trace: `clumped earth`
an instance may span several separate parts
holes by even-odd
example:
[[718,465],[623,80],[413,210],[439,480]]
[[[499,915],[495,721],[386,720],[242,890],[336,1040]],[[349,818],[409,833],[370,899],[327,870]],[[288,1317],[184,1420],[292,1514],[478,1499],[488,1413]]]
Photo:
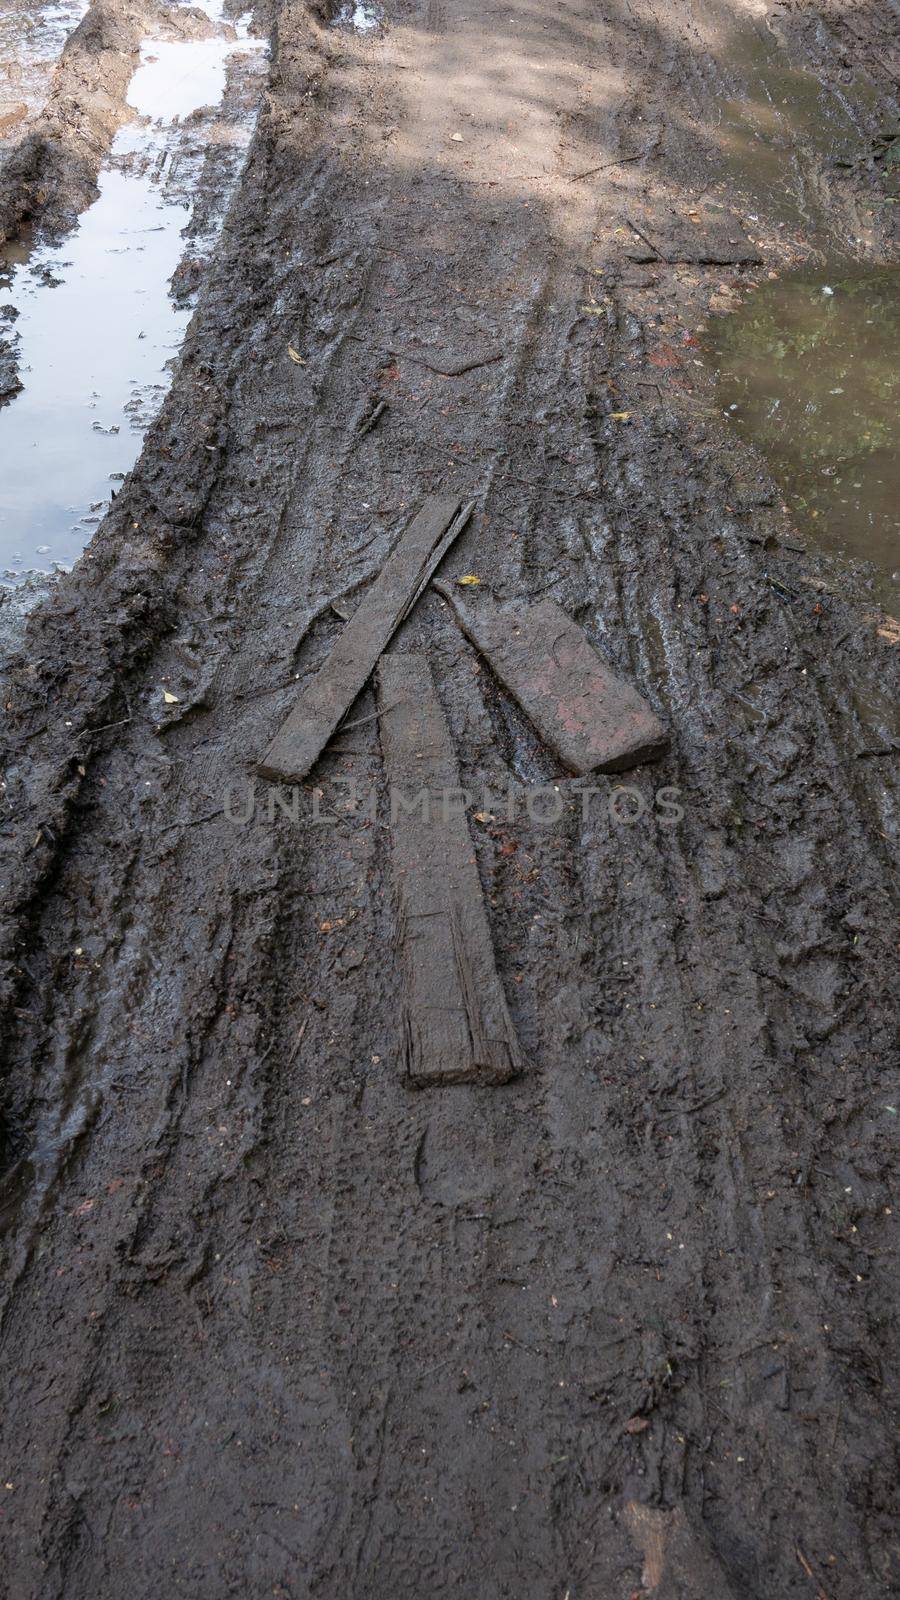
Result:
[[[900,630],[850,573],[806,550],[761,459],[728,430],[697,352],[703,326],[767,273],[838,256],[879,264],[892,259],[881,180],[864,157],[898,117],[885,15],[878,8],[699,0],[474,8],[455,0],[400,0],[365,37],[294,0],[258,12],[272,64],[253,147],[201,290],[176,379],[137,465],[78,566],[33,614],[4,680],[2,987],[4,1034],[2,1346],[7,1392],[0,1422],[0,1585],[14,1600],[160,1594],[629,1600],[633,1595],[849,1600],[898,1592],[896,1171],[896,732],[890,721]],[[555,765],[431,591],[394,644],[427,652],[466,785],[505,799],[470,821],[501,979],[529,1070],[509,1085],[410,1090],[399,1073],[399,990],[383,764],[371,687],[313,772],[298,818],[245,794],[257,760],[423,497],[438,492],[478,502],[440,576],[473,575],[505,597],[553,596],[669,725],[672,746],[659,763],[585,786]],[[562,818],[542,827],[523,804],[531,785],[560,785]],[[639,824],[611,819],[609,800],[625,782]],[[824,111],[796,121],[778,78]],[[680,789],[680,821],[655,799],[665,785]]]

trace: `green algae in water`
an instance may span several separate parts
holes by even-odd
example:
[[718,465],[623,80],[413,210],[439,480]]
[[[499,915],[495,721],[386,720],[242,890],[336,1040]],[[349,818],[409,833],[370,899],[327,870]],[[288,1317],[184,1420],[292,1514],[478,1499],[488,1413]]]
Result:
[[870,563],[876,569],[880,597],[896,602],[896,580],[890,580],[900,566],[900,468],[898,464],[900,273],[895,268],[844,273],[840,276],[796,276],[760,285],[733,315],[713,319],[706,340],[706,356],[717,368],[717,398],[742,433],[764,451],[796,516],[811,540],[830,553]]

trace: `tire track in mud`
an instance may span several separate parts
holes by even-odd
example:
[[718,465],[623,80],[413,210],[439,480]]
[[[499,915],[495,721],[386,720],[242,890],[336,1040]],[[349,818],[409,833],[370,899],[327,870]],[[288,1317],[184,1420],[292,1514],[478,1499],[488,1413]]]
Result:
[[[388,1482],[384,1483],[385,1469],[380,1450],[370,1447],[378,1462],[378,1475],[375,1481],[368,1477],[369,1494],[379,1493],[387,1504],[400,1505],[415,1527],[415,1498],[410,1502],[410,1485],[406,1484],[404,1467],[411,1451],[430,1454],[429,1445],[416,1442],[421,1438],[441,1439],[445,1460],[466,1462],[471,1477],[497,1484],[498,1503],[487,1513],[493,1523],[507,1521],[509,1509],[505,1503],[514,1492],[510,1462],[503,1460],[504,1449],[493,1436],[502,1424],[488,1423],[484,1444],[480,1447],[465,1430],[472,1420],[464,1405],[462,1417],[453,1414],[453,1387],[476,1388],[469,1374],[485,1370],[485,1350],[502,1335],[502,1326],[508,1318],[508,1308],[504,1305],[496,1316],[494,1332],[486,1338],[476,1328],[469,1331],[471,1283],[464,1264],[453,1260],[456,1270],[450,1284],[455,1293],[448,1303],[430,1306],[428,1319],[423,1321],[422,1292],[445,1299],[447,1291],[446,1273],[448,1250],[443,1251],[440,1287],[427,1275],[423,1282],[421,1262],[428,1258],[429,1230],[410,1229],[410,1219],[400,1218],[397,1225],[403,1236],[403,1262],[396,1269],[400,1288],[405,1278],[412,1281],[405,1297],[403,1324],[415,1327],[421,1348],[430,1354],[422,1359],[430,1360],[442,1350],[441,1332],[461,1326],[458,1348],[437,1365],[454,1369],[449,1394],[433,1396],[432,1403],[437,1413],[428,1432],[422,1420],[418,1433],[407,1439],[403,1420],[410,1403],[409,1389],[415,1384],[412,1378],[395,1376],[395,1385],[402,1384],[394,1399],[392,1468]],[[486,1100],[473,1090],[453,1100],[457,1103],[429,1110],[428,1121],[423,1131],[424,1149],[437,1164],[438,1192],[443,1194],[445,1226],[454,1228],[467,1220],[454,1193],[459,1183],[451,1183],[447,1169],[450,1150],[459,1158],[465,1153],[464,1164],[470,1174],[478,1162],[470,1144],[475,1125],[469,1103],[473,1096]],[[358,1275],[358,1260],[385,1260],[389,1230],[372,1205],[358,1201],[355,1191],[338,1236],[343,1240],[359,1215],[373,1216],[374,1236],[352,1251],[349,1269]],[[429,1568],[405,1567],[404,1561],[414,1562],[414,1548],[419,1535],[407,1535],[405,1542],[398,1527],[392,1529],[391,1550],[371,1550],[367,1570],[378,1570],[385,1582],[385,1561],[389,1561],[393,1583],[402,1583],[405,1570],[416,1570],[418,1582],[429,1577]],[[540,348],[541,342],[535,324],[535,316],[540,316],[554,286],[552,278],[540,292],[539,306],[529,320],[529,334],[518,339],[517,388],[527,390],[527,374],[532,356],[530,347]],[[435,1492],[429,1496],[423,1487],[420,1492],[427,1501],[436,1500],[442,1507],[441,1526],[452,1525],[455,1514],[447,1515],[447,1504],[464,1498],[464,1483],[457,1484],[455,1471],[450,1482],[445,1467],[438,1485],[428,1473],[427,1464],[422,1464],[427,1483]],[[462,1204],[485,1204],[490,1200],[499,1172],[489,1153],[498,1129],[493,1125],[486,1143],[482,1141],[484,1161],[474,1192],[464,1196]],[[466,733],[471,737],[473,726],[481,728],[477,742],[482,762],[491,742],[483,711],[469,704],[460,726],[462,749]],[[371,1336],[371,1349],[357,1352],[349,1374],[363,1370],[381,1371],[376,1362],[384,1336],[377,1325]],[[382,1164],[372,1162],[370,1149],[357,1144],[350,1147],[347,1158],[348,1186],[350,1174],[366,1174]],[[499,1268],[496,1273],[488,1271],[483,1291],[485,1310],[491,1307],[490,1282],[505,1275]],[[492,1096],[481,1109],[491,1125],[505,1122],[505,1116],[494,1116],[495,1104]],[[352,1302],[366,1304],[370,1296],[354,1275]],[[481,565],[496,575],[496,564],[485,549],[482,536]],[[380,1438],[385,1426],[385,1413],[379,1409],[375,1421],[375,1432]],[[424,1197],[434,1189],[434,1179],[427,1176],[420,1182]],[[515,1384],[505,1397],[509,1409],[514,1412]],[[394,1118],[389,1114],[380,1119],[384,1128],[393,1128]],[[528,558],[518,557],[514,565],[527,570]],[[408,1351],[404,1363],[415,1366],[415,1352]],[[483,1457],[482,1470],[473,1470],[474,1460]],[[404,1547],[412,1538],[413,1548],[406,1558]],[[354,1438],[360,1430],[361,1419],[354,1420]],[[562,343],[567,339],[571,328],[563,326]],[[493,773],[496,784],[503,776],[501,768]],[[330,1555],[332,1562],[340,1559],[337,1548]],[[435,1562],[435,1573],[440,1570],[444,1557]],[[460,555],[459,564],[466,565],[466,555]],[[504,394],[504,406],[510,410],[509,400]],[[456,706],[447,707],[452,719]],[[490,494],[485,502],[490,514]],[[404,1108],[405,1121],[411,1112]],[[416,1117],[416,1133],[421,1121]],[[359,1580],[359,1561],[355,1569]],[[466,1136],[471,1147],[466,1151]]]
[[[329,1178],[329,1184],[347,1191],[347,1200],[330,1229],[337,1280],[334,1291],[339,1313],[343,1308],[339,1286],[342,1274],[350,1272],[352,1291],[347,1298],[347,1308],[369,1301],[366,1285],[359,1280],[359,1261],[380,1263],[375,1289],[384,1288],[385,1259],[391,1260],[392,1229],[365,1194],[360,1202],[358,1192],[368,1173],[381,1171],[388,1152],[373,1161],[370,1140],[360,1139],[358,1130],[351,1127],[340,1133],[341,1176]],[[449,1284],[446,1280],[446,1252],[442,1259],[443,1267],[439,1288],[421,1264],[428,1263],[434,1230],[427,1215],[418,1228],[413,1228],[409,1217],[401,1214],[394,1222],[401,1243],[399,1264],[392,1267],[400,1293],[400,1322],[415,1327],[421,1349],[417,1363],[431,1363],[441,1347],[440,1331],[452,1328],[460,1319],[460,1296],[467,1300],[471,1294],[471,1264],[462,1257]],[[387,1414],[380,1405],[371,1419],[367,1402],[361,1398],[355,1406],[344,1401],[354,1418],[353,1435],[366,1441],[357,1448],[370,1495],[377,1489],[388,1503],[404,1497],[403,1476],[397,1477],[397,1460],[405,1459],[403,1446],[396,1438],[398,1423],[393,1423],[393,1447],[389,1483],[383,1481],[388,1475],[379,1441],[384,1435]],[[425,1138],[425,1149],[440,1143],[464,1151],[463,1134],[472,1127],[467,1103],[459,1103],[435,1110],[429,1106],[426,1120],[424,1105],[420,1117],[413,1112],[415,1139]],[[359,1370],[380,1373],[379,1354],[384,1342],[384,1328],[377,1323],[369,1336],[371,1347],[355,1348],[344,1380],[348,1389]],[[434,1398],[441,1424],[434,1423],[432,1437],[453,1435],[465,1457],[466,1441],[459,1418],[452,1415],[446,1400]],[[409,1123],[411,1112],[399,1086],[390,1084],[392,1107],[376,1119],[385,1130],[394,1130],[400,1118]],[[396,1388],[402,1381],[402,1390],[393,1401],[393,1412],[401,1417],[415,1390],[415,1377],[400,1379],[389,1370],[395,1381],[379,1378],[379,1387]],[[471,1340],[467,1339],[455,1360],[452,1354],[436,1364],[441,1367],[458,1366],[473,1359]],[[339,1562],[351,1577],[355,1562],[336,1548],[331,1549],[328,1560]],[[395,1535],[398,1548],[393,1558],[398,1581],[403,1570],[404,1555],[398,1526]],[[367,1241],[359,1240],[359,1216],[372,1217],[373,1234]],[[439,1295],[423,1324],[421,1302],[425,1293],[432,1297]],[[449,1489],[444,1475],[440,1487],[442,1498],[462,1494],[464,1487]],[[416,1371],[416,1350],[406,1351],[404,1361]],[[366,1545],[363,1537],[355,1567],[358,1575]],[[481,1184],[489,1190],[490,1166],[481,1175]],[[370,1555],[370,1567],[383,1570],[383,1562]],[[371,1456],[376,1464],[367,1472],[363,1463]],[[435,1157],[444,1173],[446,1155]],[[340,1320],[332,1332],[336,1343],[339,1337]],[[351,1252],[346,1244],[348,1236],[355,1240]],[[409,1152],[414,1141],[405,1140]],[[470,1150],[467,1164],[474,1165]],[[487,745],[490,736],[485,730],[484,741]],[[391,1344],[403,1343],[399,1336]]]
[[[711,938],[708,931],[703,925],[709,918],[702,915],[701,905],[696,907],[694,919],[696,924],[692,937],[688,938],[684,929],[677,943],[684,946],[681,962],[695,967],[697,963],[696,951],[708,946],[739,951],[743,942],[740,932],[740,921],[729,917],[732,927],[727,927],[717,936]],[[801,1304],[794,1315],[795,1326],[808,1328],[821,1327],[828,1314],[827,1307],[823,1310],[816,1306],[811,1307],[807,1298],[806,1305]],[[770,1230],[776,1237],[780,1232],[783,1239],[791,1234],[805,1244],[809,1243],[804,1237],[804,1230],[798,1227],[796,1218],[793,1226],[788,1228],[786,1224],[794,1207],[790,1207],[786,1218],[783,1212],[781,1228]],[[771,1016],[771,1001],[764,1003],[761,996],[752,1002],[756,1017],[755,1031],[758,1036],[763,1034],[762,1022],[767,1013]],[[718,1135],[724,1149],[728,1149],[728,1128],[719,1112],[710,1110],[704,1120],[719,1123]],[[772,1163],[774,1170],[789,1170],[790,1165],[786,1149],[782,1148],[780,1154]],[[703,1049],[704,1056],[710,1056],[714,1059],[728,1058],[721,1044],[717,1047]],[[723,896],[724,883],[720,882],[718,887],[713,886],[714,902],[727,906],[728,902]],[[758,1072],[758,1062],[754,1062],[751,1054],[746,1061],[747,1081],[752,1085],[754,1068]],[[729,1315],[734,1311],[736,1286],[731,1284],[728,1303]],[[741,1326],[751,1326],[752,1319],[749,1306],[747,1315],[737,1318]],[[715,700],[710,705],[708,686],[703,697],[711,713],[715,714]],[[683,772],[676,775],[676,781],[687,782],[687,792],[691,793],[690,781]],[[650,992],[657,992],[657,981],[647,981],[646,976],[644,987]],[[652,864],[646,861],[643,865],[645,879],[652,876]],[[766,1053],[771,1055],[771,1070],[775,1069],[776,1051],[770,1046]],[[698,887],[708,898],[710,890],[708,885],[703,885],[702,878]],[[734,882],[741,882],[741,873],[739,869],[734,874]],[[739,1150],[740,1166],[744,1168],[746,1159]],[[777,1255],[779,1249],[770,1245],[768,1249],[772,1255]],[[642,900],[646,900],[646,881],[642,887]],[[671,905],[676,897],[671,891],[668,898]],[[708,1085],[698,1086],[700,1094],[705,1092]],[[770,1339],[777,1337],[774,1327],[770,1332]],[[752,972],[754,963],[752,955],[748,963]],[[788,1047],[785,1043],[781,1050],[787,1054]],[[860,1562],[860,1570],[864,1572],[864,1563]],[[687,874],[688,884],[692,874]],[[824,839],[816,842],[824,845]],[[696,894],[690,897],[696,901]],[[814,846],[809,848],[812,855]],[[798,1471],[798,1463],[793,1470]],[[670,605],[667,610],[671,613]],[[770,1198],[775,1199],[774,1193]],[[593,855],[588,858],[594,860]]]

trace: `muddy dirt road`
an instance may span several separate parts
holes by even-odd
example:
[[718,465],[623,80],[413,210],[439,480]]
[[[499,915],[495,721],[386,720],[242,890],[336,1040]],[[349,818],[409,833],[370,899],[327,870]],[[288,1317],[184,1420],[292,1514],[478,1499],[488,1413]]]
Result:
[[[363,35],[289,0],[256,16],[273,52],[256,135],[160,418],[85,556],[33,617],[4,682],[2,1414],[0,1418],[0,1591],[11,1600],[234,1596],[622,1600],[636,1595],[857,1600],[899,1592],[896,1273],[897,985],[895,898],[897,625],[801,540],[761,460],[728,430],[697,352],[703,324],[755,281],[804,261],[888,262],[888,207],[867,164],[836,166],[830,128],[863,154],[897,115],[890,9],[638,0],[389,3],[386,26]],[[528,1069],[506,1086],[409,1089],[399,1070],[399,990],[383,762],[371,686],[303,790],[300,821],[274,813],[252,768],[328,648],[426,494],[478,501],[440,576],[476,575],[503,595],[554,597],[669,725],[671,749],[657,764],[585,785],[564,775],[464,638],[439,594],[426,593],[393,645],[427,652],[466,786],[504,799],[469,818],[500,976]],[[542,825],[524,803],[532,787],[559,788],[560,816]],[[623,781],[641,818],[631,827],[608,804]],[[680,819],[657,795],[676,787]]]

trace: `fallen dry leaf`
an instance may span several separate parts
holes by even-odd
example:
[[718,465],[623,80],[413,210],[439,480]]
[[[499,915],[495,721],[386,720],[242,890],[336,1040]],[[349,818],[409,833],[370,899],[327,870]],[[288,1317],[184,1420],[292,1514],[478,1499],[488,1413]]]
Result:
[[296,364],[302,366],[306,365],[306,361],[294,347],[289,345],[286,349],[290,359]]

